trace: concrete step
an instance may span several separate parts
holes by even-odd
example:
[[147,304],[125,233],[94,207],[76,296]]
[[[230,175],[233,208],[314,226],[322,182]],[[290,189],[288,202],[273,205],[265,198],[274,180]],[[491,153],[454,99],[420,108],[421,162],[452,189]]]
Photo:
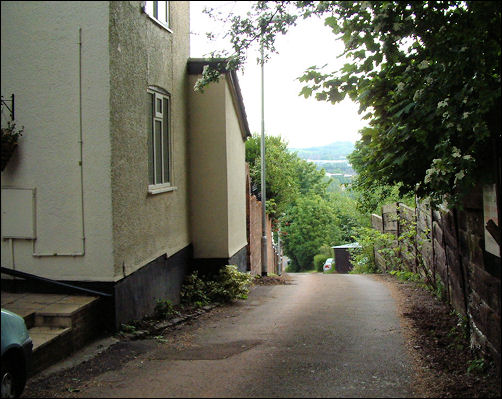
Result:
[[42,370],[54,363],[68,356],[74,351],[79,349],[100,331],[99,312],[99,298],[95,297],[75,295],[43,294],[26,293],[16,294],[2,292],[2,307],[12,311],[23,317],[33,342],[33,367],[32,374]]
[[33,342],[33,349],[31,374],[34,374],[44,369],[58,361],[68,356],[73,350],[71,328],[51,327],[33,327],[28,330]]
[[30,336],[33,342],[33,352],[42,349],[53,341],[57,339],[58,337],[66,335],[71,332],[71,328],[67,327],[58,327],[42,326],[37,327],[33,327],[28,330]]

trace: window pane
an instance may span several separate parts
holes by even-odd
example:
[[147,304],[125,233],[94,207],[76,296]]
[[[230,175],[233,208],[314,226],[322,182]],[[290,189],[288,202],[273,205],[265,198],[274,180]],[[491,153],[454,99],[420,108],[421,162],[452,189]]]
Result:
[[166,24],[169,28],[170,27],[169,22],[169,1],[166,1]]
[[153,16],[156,18],[158,18],[158,1],[153,1]]
[[145,12],[150,15],[153,16],[153,1],[146,1],[145,8]]
[[164,118],[163,129],[163,150],[164,172],[164,182],[171,182],[170,169],[170,161],[169,144],[170,146],[169,139],[169,130],[168,107],[168,99],[164,99],[164,113],[163,111]]
[[155,183],[158,184],[162,183],[162,142],[161,138],[162,134],[162,122],[158,120],[154,120],[155,136],[155,141],[154,145],[155,153]]
[[163,23],[167,25],[167,1],[158,1],[158,15],[157,19]]
[[148,108],[149,112],[147,118],[148,119],[147,126],[148,155],[148,164],[149,184],[154,184],[154,163],[153,134],[153,130],[154,98],[154,94],[148,94]]
[[156,100],[157,110],[156,112],[160,115],[158,116],[162,115],[163,108],[162,105],[162,100],[161,98],[157,98]]

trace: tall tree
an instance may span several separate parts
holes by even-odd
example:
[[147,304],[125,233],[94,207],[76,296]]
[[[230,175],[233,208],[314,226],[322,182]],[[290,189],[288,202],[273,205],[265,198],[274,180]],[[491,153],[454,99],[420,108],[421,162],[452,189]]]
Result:
[[[275,218],[279,218],[289,205],[295,202],[299,195],[304,195],[311,192],[320,195],[325,195],[327,185],[324,181],[324,173],[317,170],[314,164],[301,159],[295,153],[291,153],[287,148],[287,143],[279,136],[265,136],[266,156],[266,192],[268,212]],[[250,167],[250,175],[255,192],[260,196],[261,190],[261,159],[260,146],[261,136],[254,135],[246,141],[246,159]]]
[[282,229],[283,246],[286,254],[292,261],[291,267],[291,271],[298,271],[311,269],[313,265],[313,259],[322,245],[333,245],[341,242],[343,234],[340,224],[334,209],[327,200],[315,194],[299,197],[295,203],[288,208],[283,218]]
[[[402,193],[413,191],[421,197],[428,196],[437,204],[446,198],[452,205],[476,184],[485,180],[494,181],[494,166],[487,161],[501,155],[493,153],[501,146],[501,126],[500,113],[501,3],[494,1],[310,1],[284,2],[258,1],[246,16],[232,15],[226,16],[232,25],[229,34],[234,50],[232,54],[213,54],[227,57],[229,68],[239,68],[246,59],[247,50],[254,44],[263,45],[267,59],[273,51],[276,35],[283,34],[300,19],[315,15],[323,16],[337,38],[345,42],[345,55],[351,61],[339,70],[329,71],[313,66],[299,80],[307,84],[300,92],[306,97],[314,95],[320,101],[340,102],[347,96],[360,104],[360,111],[370,122],[350,159],[359,176],[358,183],[361,188],[399,184]],[[218,78],[218,74],[208,69],[196,86],[201,87]]]

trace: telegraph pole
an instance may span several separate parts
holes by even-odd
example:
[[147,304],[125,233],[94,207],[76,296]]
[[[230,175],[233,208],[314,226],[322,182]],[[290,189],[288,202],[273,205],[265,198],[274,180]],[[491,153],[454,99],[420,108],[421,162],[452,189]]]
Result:
[[261,252],[261,276],[267,276],[267,256],[266,213],[266,190],[265,167],[265,138],[264,115],[264,63],[263,42],[261,45],[261,190],[262,212],[262,229]]

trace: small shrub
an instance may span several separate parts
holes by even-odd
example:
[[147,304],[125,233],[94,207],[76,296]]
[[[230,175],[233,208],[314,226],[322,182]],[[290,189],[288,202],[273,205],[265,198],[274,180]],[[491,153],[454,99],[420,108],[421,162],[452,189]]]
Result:
[[201,307],[206,305],[210,303],[210,299],[207,292],[206,282],[199,277],[197,271],[194,271],[191,275],[186,276],[180,292],[181,303],[184,304],[197,307]]
[[253,278],[250,274],[239,272],[236,266],[232,265],[227,265],[213,276],[205,279],[200,278],[196,271],[186,277],[181,290],[181,302],[186,305],[200,307],[213,302],[219,302],[223,303],[238,299],[246,299],[249,292],[249,287]]
[[395,265],[397,258],[394,246],[394,237],[392,234],[382,233],[371,228],[364,227],[356,228],[356,235],[352,238],[361,245],[359,248],[352,248],[349,250],[351,254],[351,262],[353,265],[352,274],[361,273],[378,273],[379,271],[375,261],[375,250],[383,257],[387,266],[392,269],[398,268]]
[[161,319],[169,318],[173,316],[181,314],[180,313],[180,312],[176,310],[174,306],[170,300],[163,300],[159,299],[156,303],[154,311],[154,316],[157,318],[163,318]]
[[393,270],[389,272],[390,274],[396,276],[399,280],[404,281],[409,281],[419,282],[423,281],[419,274],[414,273],[410,271]]
[[485,360],[482,358],[478,358],[470,361],[468,361],[467,366],[468,364],[467,370],[467,374],[482,374],[485,370],[487,366]]
[[122,332],[129,333],[134,333],[136,331],[136,327],[133,325],[125,324],[121,324],[120,329]]
[[249,292],[249,286],[252,280],[252,276],[247,273],[238,272],[237,266],[231,265],[227,265],[218,272],[214,281],[208,281],[209,297],[215,302],[229,302],[236,299],[246,299]]
[[329,257],[325,255],[321,254],[319,254],[314,256],[314,264],[315,270],[319,272],[323,272],[323,268],[324,264]]

